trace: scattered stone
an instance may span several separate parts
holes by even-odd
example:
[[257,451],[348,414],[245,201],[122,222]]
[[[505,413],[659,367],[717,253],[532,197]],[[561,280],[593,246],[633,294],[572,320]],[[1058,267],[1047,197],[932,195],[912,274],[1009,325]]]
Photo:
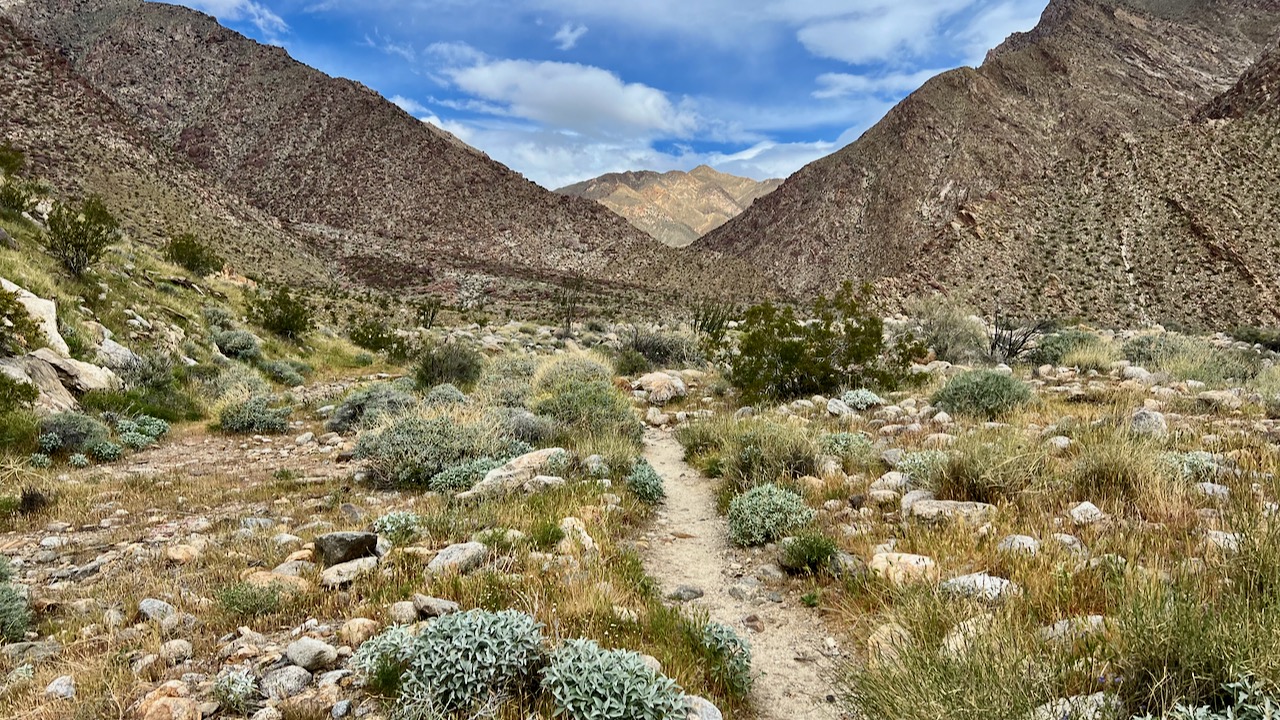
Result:
[[267,673],[262,679],[261,685],[262,691],[269,699],[284,700],[296,696],[302,692],[311,684],[312,674],[302,667],[295,665],[289,665]]
[[448,600],[419,594],[415,594],[412,599],[412,603],[420,617],[427,618],[432,618],[460,612],[461,608],[458,603]]
[[151,598],[145,598],[139,604],[139,612],[147,619],[151,621],[158,622],[173,615],[177,611],[172,605],[162,600]]
[[546,448],[517,457],[501,467],[491,471],[471,489],[455,496],[457,500],[464,501],[480,499],[504,494],[513,491],[539,475],[541,470],[553,459],[563,455],[567,452],[561,448]]
[[943,591],[966,597],[971,597],[989,601],[999,601],[1009,596],[1021,594],[1021,588],[1015,583],[1006,579],[990,575],[984,572],[979,572],[954,578],[943,583],[941,587]]
[[194,545],[184,544],[180,544],[166,548],[165,555],[167,560],[176,564],[188,564],[199,558],[202,554],[201,549]]
[[1215,530],[1208,530],[1206,533],[1206,539],[1215,549],[1228,553],[1233,554],[1239,551],[1240,543],[1240,538],[1238,534]]
[[1007,536],[1000,541],[997,545],[997,550],[1004,553],[1019,555],[1026,555],[1033,556],[1039,553],[1041,545],[1037,539],[1031,536],[1014,534]]
[[1169,430],[1164,415],[1158,412],[1144,408],[1137,411],[1133,414],[1130,423],[1131,432],[1137,435],[1151,437],[1164,437]]
[[1069,514],[1073,523],[1078,526],[1085,526],[1094,524],[1103,520],[1106,518],[1106,514],[1095,505],[1087,501],[1081,503],[1070,510]]
[[170,680],[149,693],[138,704],[136,715],[139,720],[201,720],[203,714],[199,705],[190,696],[190,690],[187,684],[179,680]]
[[0,645],[0,656],[3,656],[8,663],[15,666],[26,664],[36,665],[56,658],[62,651],[62,645],[54,640],[35,642],[19,642]]
[[1214,409],[1221,410],[1232,411],[1240,409],[1243,405],[1243,400],[1233,392],[1224,390],[1218,391],[1208,391],[1202,392],[1197,395],[1197,399],[1202,403]]
[[647,392],[647,399],[650,404],[656,406],[662,406],[674,399],[687,396],[687,389],[683,380],[676,376],[660,372],[655,372],[641,376],[634,386]]
[[919,489],[905,493],[901,499],[901,511],[903,515],[907,515],[911,513],[913,507],[916,502],[934,500],[935,496],[931,491]]
[[366,618],[352,618],[344,623],[338,634],[339,639],[345,644],[354,648],[359,646],[379,632],[379,625],[376,621]]
[[761,633],[765,631],[766,627],[762,619],[756,613],[745,617],[742,621],[744,627],[756,633]]
[[875,554],[872,558],[869,567],[872,573],[895,585],[904,585],[917,582],[932,582],[938,579],[939,571],[934,560],[926,556],[892,552]]
[[45,695],[54,699],[67,700],[76,698],[76,684],[73,676],[69,675],[63,675],[53,680],[45,689]]
[[405,625],[415,623],[419,618],[418,611],[412,601],[400,601],[392,604],[388,610],[388,616],[392,623],[400,625]]
[[330,588],[337,588],[352,583],[356,577],[366,572],[370,572],[376,568],[378,561],[376,557],[363,557],[358,559],[332,566],[324,570],[321,575],[321,585]]
[[719,709],[709,701],[701,697],[686,695],[684,699],[688,714],[686,720],[722,720],[723,716]]
[[667,595],[667,598],[679,602],[686,602],[703,597],[705,593],[701,588],[689,585],[680,585],[672,592]]
[[1220,503],[1228,501],[1230,496],[1230,488],[1220,484],[1209,482],[1201,482],[1193,485],[1198,494],[1206,498]]
[[945,655],[955,659],[962,659],[968,655],[971,650],[975,648],[980,640],[989,634],[995,623],[995,616],[989,613],[973,617],[959,623],[943,638],[942,651]]
[[315,540],[315,548],[324,567],[330,567],[361,558],[375,556],[378,537],[375,533],[367,532],[336,532],[318,536]]
[[1059,645],[1068,645],[1085,638],[1102,633],[1106,628],[1106,618],[1102,615],[1087,615],[1058,621],[1046,627],[1040,629],[1040,635],[1047,642]]
[[1115,696],[1100,692],[1089,695],[1074,696],[1053,701],[1038,707],[1030,713],[1029,720],[1102,720],[1103,718],[1118,717],[1125,707]]
[[308,637],[302,637],[286,646],[286,657],[296,665],[310,671],[314,671],[331,666],[337,661],[338,655],[336,648],[320,640]]
[[171,666],[185,662],[193,657],[193,646],[189,641],[182,639],[176,639],[163,643],[159,650],[159,658],[167,664]]
[[430,573],[441,573],[452,572],[464,574],[474,569],[483,563],[488,557],[489,549],[485,544],[477,542],[469,542],[450,545],[439,552],[429,563],[427,568]]
[[910,503],[910,516],[925,522],[936,523],[955,520],[970,525],[977,526],[989,521],[996,511],[995,506],[986,503],[940,500],[922,498]]

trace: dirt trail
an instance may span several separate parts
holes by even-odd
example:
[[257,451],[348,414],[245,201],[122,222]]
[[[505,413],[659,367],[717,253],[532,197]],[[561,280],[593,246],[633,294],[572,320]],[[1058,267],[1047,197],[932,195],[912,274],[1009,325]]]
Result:
[[[747,635],[751,642],[754,670],[758,676],[752,691],[754,707],[760,720],[829,720],[839,716],[835,705],[825,700],[833,691],[826,675],[832,663],[825,633],[815,612],[802,606],[795,598],[784,595],[781,603],[743,592],[756,584],[751,572],[764,561],[729,545],[725,519],[717,513],[715,483],[683,462],[683,448],[669,433],[650,429],[645,436],[645,457],[664,479],[667,499],[660,513],[654,539],[644,561],[647,572],[659,581],[664,595],[685,584],[703,589],[705,595],[689,603],[705,609],[711,618]],[[743,619],[754,615],[763,622],[763,632],[753,632],[744,627]],[[735,598],[729,591],[736,586],[744,599]]]

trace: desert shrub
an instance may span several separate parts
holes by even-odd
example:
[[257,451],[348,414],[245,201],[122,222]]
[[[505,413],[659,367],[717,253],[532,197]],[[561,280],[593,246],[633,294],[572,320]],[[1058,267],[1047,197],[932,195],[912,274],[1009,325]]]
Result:
[[864,411],[871,408],[884,405],[885,401],[878,395],[872,391],[864,388],[844,392],[840,400],[853,409],[859,411]]
[[[44,345],[47,341],[42,330],[31,317],[24,305],[18,301],[16,291],[7,291],[0,287],[0,356],[17,355],[36,349]],[[6,377],[0,372],[0,377]]]
[[723,476],[739,490],[744,490],[758,484],[791,480],[810,474],[814,471],[817,448],[814,442],[801,428],[764,421],[736,425],[723,457]]
[[820,393],[830,393],[841,387],[869,385],[888,388],[898,386],[908,379],[911,359],[922,354],[920,345],[908,335],[899,338],[892,347],[886,347],[883,335],[883,320],[869,307],[870,287],[856,293],[847,282],[833,298],[819,297],[813,306],[810,320],[802,322],[791,307],[780,309],[770,303],[754,306],[745,312],[743,334],[728,377],[749,402],[765,399],[790,399]]
[[636,329],[624,346],[625,350],[633,351],[654,365],[665,366],[696,364],[703,360],[696,341],[692,338],[677,334],[644,331]]
[[472,610],[439,617],[425,627],[413,644],[407,672],[400,684],[397,706],[402,712],[433,711],[445,716],[477,710],[494,694],[518,691],[531,682],[543,656],[541,625],[529,615],[509,610],[497,612]]
[[[1246,675],[1232,682],[1223,683],[1219,689],[1219,700],[1212,705],[1190,705],[1179,702],[1170,711],[1159,716],[1159,720],[1269,720],[1280,714],[1280,699],[1275,688],[1252,676]],[[1157,716],[1149,713],[1140,717],[1136,716],[1131,720],[1157,720]]]
[[175,385],[164,389],[148,388],[137,388],[120,391],[95,391],[85,394],[81,399],[81,404],[84,409],[105,413],[112,412],[123,414],[143,413],[169,422],[190,421],[198,420],[204,417],[204,411],[193,395]]
[[296,387],[305,384],[306,380],[300,368],[307,368],[306,364],[293,361],[278,360],[261,362],[258,367],[267,378],[275,382],[288,387]]
[[240,360],[256,360],[261,354],[261,344],[258,338],[248,331],[240,330],[226,330],[215,333],[211,338],[221,353],[229,358]]
[[593,433],[614,434],[639,442],[643,432],[642,425],[631,408],[629,401],[607,381],[593,380],[579,383],[560,383],[553,386],[549,393],[540,398],[534,405],[534,414],[554,420],[559,427],[561,435],[571,438]]
[[249,314],[252,320],[265,329],[279,336],[293,340],[299,339],[313,328],[314,323],[312,310],[304,299],[284,286],[278,286],[268,294],[257,294],[249,300]]
[[1027,384],[1014,378],[992,371],[971,371],[955,376],[933,396],[931,402],[949,412],[996,419],[1031,401],[1031,390]]
[[533,377],[533,386],[537,392],[550,392],[562,387],[596,382],[611,383],[613,376],[609,368],[585,355],[572,354],[559,357],[547,363]]
[[104,256],[108,248],[118,240],[119,224],[107,209],[101,198],[91,195],[78,206],[73,206],[60,202],[55,203],[48,219],[48,232],[45,240],[46,250],[55,258],[75,277],[81,277]]
[[7,141],[0,143],[0,173],[11,179],[23,173],[26,167],[27,161],[25,153]]
[[474,386],[482,374],[485,363],[483,355],[479,351],[458,343],[447,343],[424,349],[423,353],[415,372],[415,378],[419,388],[429,388],[441,384],[448,383],[465,390]]
[[78,469],[83,469],[89,467],[91,463],[90,459],[84,454],[76,453],[69,456],[68,463],[71,467]]
[[711,675],[737,697],[744,697],[749,693],[754,679],[751,673],[752,654],[748,640],[738,635],[731,627],[715,622],[708,622],[703,628],[701,641],[710,656]]
[[1258,375],[1264,368],[1262,356],[1252,349],[1218,348],[1207,340],[1169,333],[1140,335],[1123,344],[1123,352],[1126,359],[1149,370],[1158,370],[1180,380],[1193,380],[1214,384],[1248,380]]
[[123,455],[123,448],[118,444],[114,442],[106,440],[101,440],[88,446],[87,453],[91,458],[100,462],[113,462],[119,460]]
[[353,655],[350,664],[351,669],[364,677],[368,686],[375,692],[385,697],[394,697],[398,692],[401,680],[406,674],[414,654],[416,637],[406,626],[394,625],[363,643]]
[[839,432],[824,434],[818,438],[818,446],[821,453],[839,458],[847,465],[863,460],[871,456],[873,452],[872,442],[862,433]]
[[73,412],[63,412],[45,418],[40,424],[40,443],[42,450],[50,454],[84,451],[94,444],[110,438],[110,429],[97,419],[81,413]]
[[1169,452],[1164,454],[1162,458],[1173,473],[1191,482],[1213,481],[1219,475],[1219,464],[1214,454],[1206,451],[1191,451],[1189,452]]
[[761,545],[778,540],[789,532],[812,521],[816,514],[798,494],[772,484],[764,484],[753,488],[733,499],[729,507],[728,518],[730,539],[739,546],[748,547]]
[[431,388],[426,394],[423,400],[423,404],[429,407],[444,406],[468,403],[468,398],[462,391],[452,384],[444,383]]
[[348,337],[357,345],[371,351],[384,353],[394,361],[403,362],[416,353],[416,342],[412,336],[404,336],[391,327],[380,317],[365,315],[359,315],[348,330]]
[[1237,340],[1254,345],[1259,345],[1273,352],[1280,352],[1280,327],[1261,327],[1239,326],[1232,330],[1230,334]]
[[371,427],[382,419],[408,411],[417,405],[418,401],[413,394],[399,388],[393,384],[380,382],[361,387],[349,394],[337,407],[333,415],[326,424],[326,428],[331,431],[344,433],[359,429]]
[[497,407],[490,410],[488,414],[499,428],[500,435],[513,441],[523,442],[535,447],[544,446],[555,436],[557,429],[556,423],[547,418],[538,416],[529,411],[517,408]]
[[192,233],[183,233],[170,238],[162,248],[165,259],[201,277],[207,276],[221,271],[224,265],[224,260],[216,251]]
[[0,216],[11,217],[16,217],[28,210],[31,204],[32,188],[31,184],[19,178],[8,175],[0,186]]
[[506,460],[487,457],[481,457],[473,460],[464,461],[448,468],[434,476],[428,481],[426,486],[428,490],[436,492],[459,492],[468,490],[485,477],[489,472],[506,464]]
[[147,388],[159,390],[168,389],[175,385],[177,379],[175,373],[176,363],[172,355],[165,353],[151,352],[135,356],[127,365],[115,369],[125,388],[130,390]]
[[655,504],[662,501],[666,497],[662,478],[648,462],[642,459],[635,463],[631,471],[626,478],[626,482],[638,499],[647,504]]
[[27,599],[12,586],[13,573],[7,558],[0,558],[0,638],[7,642],[17,642],[23,640],[30,624],[31,614]]
[[216,594],[216,599],[220,607],[229,614],[239,618],[257,617],[278,612],[283,604],[282,586],[273,585],[260,586],[244,582],[240,582],[221,588]]
[[838,548],[834,539],[820,532],[804,532],[787,539],[781,544],[782,558],[782,566],[793,572],[816,572],[826,568],[838,552]]
[[51,467],[53,462],[52,458],[48,454],[41,452],[37,452],[31,454],[28,458],[27,463],[29,467],[37,469],[46,469]]
[[684,713],[683,697],[675,682],[646,666],[638,653],[622,650],[603,650],[592,640],[574,639],[567,641],[551,655],[550,662],[543,672],[543,687],[551,696],[556,715],[597,720],[670,720]]
[[1046,466],[1047,458],[1043,445],[1029,441],[1019,435],[1001,434],[995,437],[980,436],[967,436],[947,451],[939,469],[925,472],[923,477],[910,476],[917,485],[931,489],[940,499],[992,503],[1014,498],[1037,482]]
[[288,419],[292,409],[288,406],[272,407],[273,399],[267,395],[253,395],[246,398],[228,402],[222,408],[219,414],[219,429],[224,432],[246,434],[284,434],[288,429]]
[[394,545],[405,545],[416,539],[420,534],[423,520],[418,514],[411,511],[392,511],[382,515],[373,522],[373,529],[377,534],[384,537]]
[[16,456],[33,451],[37,448],[37,443],[40,432],[40,421],[33,411],[22,410],[5,413],[0,413],[0,457],[10,452]]
[[624,347],[618,351],[614,358],[614,372],[621,376],[635,376],[649,372],[654,365],[639,352],[629,347]]
[[[1105,435],[1081,438],[1081,450],[1065,473],[1066,480],[1075,497],[1086,498],[1092,501],[1107,500],[1119,501],[1129,505],[1141,502],[1149,505],[1165,501],[1172,490],[1167,466],[1159,454],[1151,446],[1136,439]],[[1179,477],[1177,485],[1186,487]]]
[[258,683],[251,670],[240,668],[228,668],[219,673],[213,684],[212,691],[213,698],[230,712],[244,715],[254,706],[259,694]]
[[33,384],[17,380],[0,371],[0,415],[30,408],[37,399],[39,394],[38,390]]
[[201,310],[204,319],[210,330],[217,331],[224,331],[234,329],[236,325],[236,320],[234,315],[224,307],[216,305],[205,305]]
[[132,450],[140,450],[154,444],[155,440],[150,436],[143,433],[134,431],[120,434],[119,441],[123,446]]
[[904,305],[904,312],[911,320],[912,333],[925,346],[933,350],[937,358],[953,363],[966,364],[986,358],[989,340],[985,324],[969,309],[939,295],[909,299]]
[[1102,338],[1092,333],[1077,329],[1062,329],[1042,336],[1038,340],[1036,346],[1029,351],[1026,356],[1028,361],[1034,365],[1046,365],[1061,366],[1065,364],[1065,360],[1070,354],[1082,348],[1103,344]]
[[925,487],[931,487],[940,479],[945,472],[949,458],[946,452],[935,450],[924,450],[904,453],[893,469],[908,476],[913,483]]
[[428,486],[434,478],[450,469],[481,458],[491,457],[506,449],[488,433],[489,428],[458,421],[446,416],[426,417],[415,413],[396,418],[380,430],[363,434],[357,444],[356,456],[369,461],[370,471],[376,480],[393,485]]

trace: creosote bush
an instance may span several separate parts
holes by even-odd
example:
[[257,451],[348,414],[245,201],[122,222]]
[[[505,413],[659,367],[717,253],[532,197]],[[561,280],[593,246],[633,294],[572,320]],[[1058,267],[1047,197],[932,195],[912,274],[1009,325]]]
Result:
[[104,256],[110,246],[117,241],[119,233],[118,221],[109,212],[101,198],[92,194],[77,207],[57,201],[48,219],[48,231],[45,241],[47,252],[62,263],[64,268],[76,278],[81,277]]
[[732,500],[729,507],[728,518],[730,539],[739,546],[748,547],[761,545],[778,540],[790,532],[811,522],[816,514],[797,493],[772,484],[766,484],[755,487]]
[[267,330],[279,336],[292,340],[297,340],[311,330],[314,325],[313,312],[303,297],[283,286],[278,286],[269,293],[256,295],[249,300],[249,314],[253,320]]
[[932,397],[932,403],[949,412],[995,419],[1008,415],[1013,410],[1030,402],[1032,396],[1030,387],[1022,381],[994,371],[970,371],[954,377]]
[[543,672],[543,687],[550,694],[557,716],[598,720],[674,720],[685,710],[682,694],[674,681],[647,667],[637,653],[624,650],[604,650],[593,641],[573,638],[552,653],[550,662]]
[[474,386],[481,376],[485,365],[484,357],[479,351],[458,343],[446,343],[441,345],[425,348],[415,372],[415,378],[419,388],[425,389],[448,383],[466,391]]
[[163,249],[164,258],[198,276],[203,277],[219,272],[223,269],[224,261],[220,255],[193,233],[187,232],[171,237],[166,243]]
[[904,312],[910,318],[913,332],[923,345],[933,350],[938,359],[961,364],[972,363],[986,357],[989,343],[986,326],[970,309],[939,295],[913,298],[905,303]]
[[247,398],[229,402],[223,406],[219,414],[219,429],[225,432],[247,434],[284,434],[288,428],[288,418],[291,413],[291,408],[287,406],[273,407],[273,399],[266,395],[254,395]]

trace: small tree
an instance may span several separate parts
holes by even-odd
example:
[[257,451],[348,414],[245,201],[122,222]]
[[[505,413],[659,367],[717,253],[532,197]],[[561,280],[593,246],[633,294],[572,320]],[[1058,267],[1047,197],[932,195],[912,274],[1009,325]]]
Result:
[[118,239],[119,229],[118,221],[113,217],[99,196],[91,195],[78,207],[59,202],[55,204],[48,221],[49,232],[46,241],[46,250],[60,261],[73,276],[80,278],[95,264],[100,260],[110,246]]
[[574,277],[564,285],[557,288],[553,298],[559,318],[564,324],[564,335],[568,337],[572,336],[572,323],[577,319],[580,309],[584,292],[585,282],[581,277]]
[[990,357],[993,361],[1003,363],[1013,362],[1025,353],[1031,346],[1033,341],[1040,337],[1053,327],[1052,323],[1043,320],[1033,321],[1018,321],[1005,314],[998,303],[994,315],[994,328],[991,335],[989,349]]
[[253,320],[266,329],[282,337],[295,340],[309,332],[313,326],[313,319],[311,309],[303,299],[284,286],[277,286],[270,294],[256,296],[250,303],[250,314]]
[[216,251],[206,245],[195,234],[187,232],[173,237],[165,244],[164,253],[166,259],[178,265],[199,276],[205,276],[221,271],[224,265],[224,260]]
[[415,312],[417,321],[420,327],[429,330],[433,328],[443,304],[439,298],[431,294],[425,299],[417,303],[415,307]]

